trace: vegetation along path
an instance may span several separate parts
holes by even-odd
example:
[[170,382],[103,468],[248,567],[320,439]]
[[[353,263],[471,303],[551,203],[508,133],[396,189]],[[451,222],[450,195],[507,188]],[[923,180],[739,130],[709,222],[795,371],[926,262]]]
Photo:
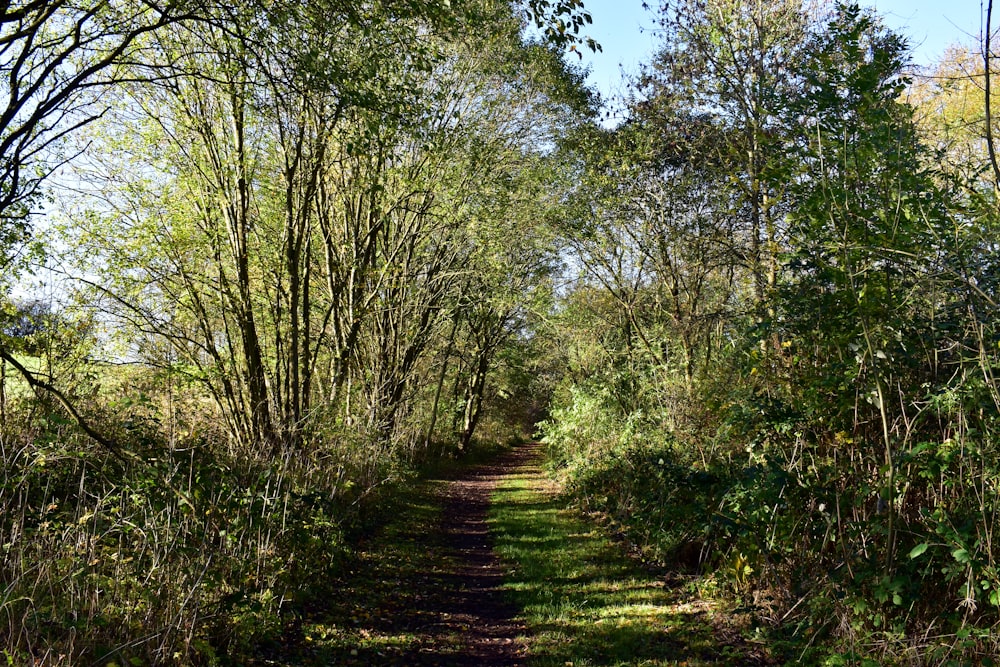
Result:
[[405,501],[407,507],[366,543],[347,575],[334,586],[334,596],[308,616],[290,638],[259,664],[302,665],[465,665],[498,666],[767,664],[757,647],[745,644],[713,619],[710,606],[660,573],[650,571],[626,555],[622,547],[588,522],[565,510],[541,469],[537,444],[519,447],[491,463],[468,468],[448,478],[428,481]]

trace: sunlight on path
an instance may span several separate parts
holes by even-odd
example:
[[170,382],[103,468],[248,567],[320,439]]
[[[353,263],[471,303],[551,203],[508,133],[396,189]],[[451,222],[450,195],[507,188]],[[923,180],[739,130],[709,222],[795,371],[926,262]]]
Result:
[[492,464],[464,468],[453,478],[422,482],[399,503],[386,526],[366,540],[346,575],[334,584],[334,595],[304,621],[297,642],[275,649],[279,659],[263,660],[260,664],[294,667],[313,665],[523,667],[525,646],[518,638],[526,633],[523,624],[515,620],[518,612],[501,589],[504,572],[495,554],[486,519],[490,496],[498,481],[510,467],[505,457]]
[[494,495],[490,518],[499,555],[509,566],[505,587],[522,610],[529,632],[525,639],[529,648],[529,665],[575,666],[648,665],[768,665],[740,642],[722,638],[714,625],[711,605],[664,583],[664,579],[640,568],[603,534],[562,507],[551,483],[540,470],[538,448],[525,448],[519,467],[503,481]]
[[518,448],[489,465],[467,467],[452,478],[426,481],[407,493],[390,512],[388,523],[367,539],[323,603],[304,613],[299,626],[253,664],[287,667],[334,665],[490,667],[567,667],[692,665],[765,665],[746,644],[715,627],[712,606],[637,565],[599,529],[563,508],[552,484],[539,470],[539,448],[535,445]]

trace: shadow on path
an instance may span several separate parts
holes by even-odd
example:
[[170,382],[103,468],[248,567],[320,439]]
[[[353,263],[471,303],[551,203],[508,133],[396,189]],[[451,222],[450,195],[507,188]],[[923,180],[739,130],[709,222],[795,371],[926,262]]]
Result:
[[462,469],[454,478],[428,481],[407,495],[385,527],[364,542],[342,578],[321,587],[331,591],[280,644],[253,664],[301,667],[316,665],[507,667],[658,665],[770,665],[762,652],[714,623],[712,606],[683,591],[683,586],[636,564],[597,527],[564,509],[539,466],[540,449],[529,444],[504,455],[491,464]]
[[750,665],[772,664],[761,646],[747,643],[734,628],[729,627],[727,616],[684,585],[689,581],[645,566],[625,555],[621,544],[611,540],[603,530],[565,508],[565,502],[558,498],[551,482],[543,473],[533,446],[519,451],[519,466],[508,474],[494,497],[491,515],[497,551],[512,567],[504,586],[520,608],[530,630],[531,665],[539,667],[585,666]]
[[527,631],[516,619],[518,609],[510,604],[501,588],[504,573],[495,555],[487,521],[490,497],[499,479],[527,455],[515,449],[489,464],[462,469],[456,478],[429,481],[400,508],[399,516],[362,546],[348,573],[334,584],[331,598],[322,602],[322,608],[302,623],[294,649],[286,644],[280,651],[282,659],[262,660],[261,665],[433,665],[499,667],[519,667],[525,664],[525,646],[517,639]]

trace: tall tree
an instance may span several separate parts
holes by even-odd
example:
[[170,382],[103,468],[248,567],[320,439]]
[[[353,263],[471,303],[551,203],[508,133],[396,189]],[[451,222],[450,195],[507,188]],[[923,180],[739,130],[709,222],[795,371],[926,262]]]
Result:
[[126,77],[118,66],[138,56],[142,37],[194,16],[194,10],[204,7],[181,2],[107,2],[77,3],[44,1],[5,3],[0,13],[0,84],[4,100],[0,109],[0,271],[9,272],[17,245],[29,236],[28,220],[36,205],[44,179],[60,164],[58,145],[67,135],[98,118],[102,107],[90,104],[102,91],[121,82]]
[[802,0],[679,0],[663,3],[659,19],[664,41],[638,91],[639,97],[704,114],[703,119],[715,127],[715,141],[699,147],[708,151],[704,159],[726,163],[730,175],[716,185],[731,196],[728,208],[742,222],[733,239],[745,270],[749,273],[757,308],[766,308],[766,302],[776,283],[779,252],[783,244],[781,222],[786,207],[785,193],[788,182],[784,145],[788,132],[783,111],[796,96],[801,83],[798,64],[813,8]]
[[[898,100],[905,87],[906,46],[901,37],[883,28],[875,16],[855,5],[840,4],[827,29],[810,46],[805,94],[796,112],[803,122],[803,142],[790,225],[794,246],[789,258],[789,280],[782,311],[793,345],[810,349],[808,357],[798,357],[801,375],[791,384],[805,392],[790,399],[810,419],[823,419],[832,430],[851,433],[850,443],[881,443],[877,450],[855,452],[871,476],[886,475],[878,482],[889,517],[883,564],[888,573],[895,559],[897,452],[910,446],[923,383],[936,383],[933,347],[937,345],[932,327],[940,306],[940,261],[948,255],[946,198],[921,162],[925,150],[918,137],[910,108]],[[843,378],[850,378],[851,392],[843,393]]]

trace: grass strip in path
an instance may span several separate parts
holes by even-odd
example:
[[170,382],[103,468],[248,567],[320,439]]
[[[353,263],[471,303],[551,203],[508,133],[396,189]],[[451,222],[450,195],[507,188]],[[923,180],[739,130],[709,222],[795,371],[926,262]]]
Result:
[[626,556],[621,545],[612,541],[598,528],[564,507],[539,465],[540,454],[536,446],[522,451],[520,466],[506,476],[493,495],[490,519],[498,554],[508,568],[505,586],[511,600],[521,609],[527,629],[528,665],[565,667],[695,665],[768,665],[758,648],[724,636],[714,627],[711,605],[672,585]]

